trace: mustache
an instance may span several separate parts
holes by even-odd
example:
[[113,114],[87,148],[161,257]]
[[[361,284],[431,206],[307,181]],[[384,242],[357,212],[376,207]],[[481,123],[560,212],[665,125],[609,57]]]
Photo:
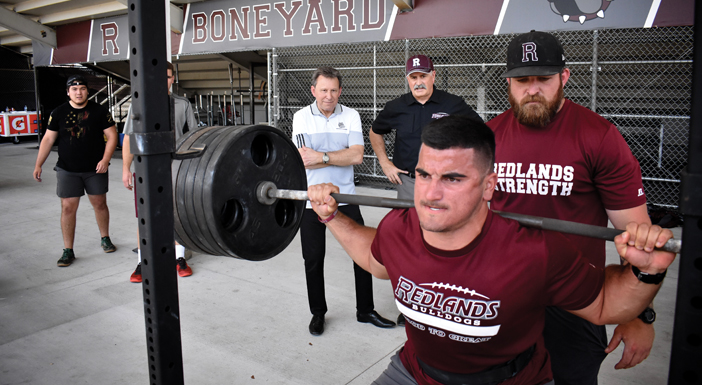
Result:
[[439,203],[435,201],[420,200],[420,205],[424,206],[428,206],[434,208],[442,209],[446,209],[449,207],[447,206]]
[[413,90],[422,89],[427,89],[426,85],[424,84],[416,84],[413,88]]
[[546,104],[546,100],[543,96],[539,95],[532,95],[528,96],[525,96],[523,100],[521,101],[520,105],[523,106],[528,103],[533,102],[538,102],[542,104]]

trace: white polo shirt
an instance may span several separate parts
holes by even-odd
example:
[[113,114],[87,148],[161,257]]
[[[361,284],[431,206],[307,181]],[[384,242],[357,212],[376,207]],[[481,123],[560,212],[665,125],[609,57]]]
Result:
[[[328,118],[320,111],[315,102],[310,105],[294,113],[292,139],[298,148],[304,146],[319,152],[331,152],[349,148],[354,145],[364,145],[360,116],[357,111],[341,104],[337,104],[334,113]],[[347,166],[330,166],[317,169],[306,169],[308,185],[324,183],[332,183],[338,186],[341,194],[355,194],[353,165]],[[309,201],[306,208],[311,208]]]

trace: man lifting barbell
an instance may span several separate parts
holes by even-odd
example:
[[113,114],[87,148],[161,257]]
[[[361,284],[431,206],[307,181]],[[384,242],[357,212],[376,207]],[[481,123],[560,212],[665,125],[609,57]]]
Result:
[[464,117],[450,116],[431,123],[423,130],[415,190],[415,209],[392,210],[376,229],[361,226],[337,211],[337,202],[329,195],[339,190],[331,184],[310,186],[308,196],[315,211],[355,262],[377,277],[391,280],[398,308],[407,318],[407,341],[375,384],[448,384],[459,383],[544,384],[552,380],[549,357],[542,340],[545,306],[558,306],[596,324],[623,323],[635,318],[651,301],[659,288],[667,268],[674,259],[674,253],[654,250],[672,237],[672,233],[657,226],[628,224],[624,233],[615,238],[617,250],[630,264],[609,266],[604,269],[593,266],[562,234],[525,228],[516,223],[493,214],[487,204],[494,192],[497,177],[493,170],[495,143],[492,131],[482,123]]

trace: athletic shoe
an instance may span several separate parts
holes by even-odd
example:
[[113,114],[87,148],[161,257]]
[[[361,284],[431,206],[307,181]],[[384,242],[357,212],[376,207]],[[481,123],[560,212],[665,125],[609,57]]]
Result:
[[57,266],[60,267],[66,267],[70,266],[75,259],[76,259],[73,250],[69,248],[65,248],[62,256],[57,262]]
[[136,268],[135,270],[130,277],[130,282],[137,283],[141,283],[142,281],[141,264],[139,263]]
[[181,257],[176,260],[177,264],[177,268],[178,274],[180,277],[184,277],[191,276],[193,273],[192,269],[189,267],[185,259]]
[[102,248],[105,253],[110,253],[116,251],[117,248],[114,246],[109,237],[110,236],[106,236],[101,238],[101,244]]

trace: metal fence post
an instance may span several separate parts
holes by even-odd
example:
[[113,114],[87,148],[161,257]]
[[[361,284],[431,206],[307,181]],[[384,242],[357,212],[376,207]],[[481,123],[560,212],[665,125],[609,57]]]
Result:
[[272,121],[271,116],[272,118],[271,111],[271,51],[268,51],[267,54],[267,113],[266,120],[269,125],[274,126],[276,125]]
[[599,69],[598,58],[598,30],[593,30],[593,41],[592,56],[593,54],[591,72],[592,70],[592,78],[591,101],[591,110],[596,113],[597,88],[597,77]]
[[278,70],[277,59],[278,55],[275,48],[273,48],[272,61],[272,82],[271,82],[273,98],[273,113],[272,126],[277,128],[279,117],[279,99],[277,83],[278,77]]

